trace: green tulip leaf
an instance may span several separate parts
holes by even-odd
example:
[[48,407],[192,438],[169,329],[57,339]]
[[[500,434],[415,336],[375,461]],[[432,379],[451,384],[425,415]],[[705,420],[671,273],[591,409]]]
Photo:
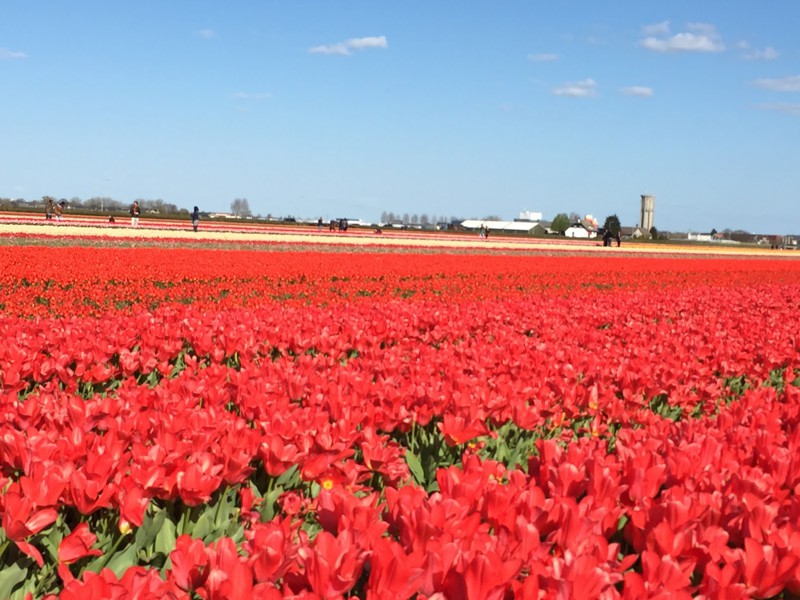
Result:
[[164,519],[161,529],[158,532],[155,539],[155,551],[163,554],[167,556],[174,550],[177,537],[176,534],[176,525],[169,519]]
[[137,548],[132,544],[123,550],[115,554],[106,565],[106,567],[112,570],[119,579],[125,572],[127,570],[137,564]]
[[0,570],[0,598],[10,598],[13,589],[27,578],[29,574],[27,569],[22,567],[19,560],[11,565],[5,566]]

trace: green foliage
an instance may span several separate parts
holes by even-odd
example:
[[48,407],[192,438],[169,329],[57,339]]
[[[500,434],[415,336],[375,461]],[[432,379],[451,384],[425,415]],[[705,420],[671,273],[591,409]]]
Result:
[[10,564],[4,564],[0,572],[0,598],[22,598],[27,591],[31,591],[23,587],[14,591],[19,585],[26,581],[30,576],[28,569],[33,564],[33,560],[26,558],[18,560]]
[[746,376],[743,374],[735,377],[729,377],[724,381],[724,385],[730,392],[733,397],[737,399],[750,387]]
[[683,414],[683,407],[670,405],[666,394],[658,394],[650,401],[649,406],[650,410],[656,414],[665,418],[675,421],[680,420]]
[[535,448],[538,440],[547,437],[547,432],[541,429],[533,430],[526,430],[509,421],[495,429],[495,435],[484,438],[483,446],[478,454],[484,460],[495,460],[501,462],[510,468],[519,468],[526,470],[530,458],[536,454]]
[[550,228],[554,231],[558,232],[559,234],[563,234],[570,225],[570,220],[569,216],[565,213],[558,213],[554,218],[551,224]]
[[301,478],[299,469],[297,465],[294,465],[279,476],[275,477],[271,477],[261,468],[256,471],[251,479],[250,485],[255,497],[261,500],[260,509],[261,519],[266,522],[273,519],[278,514],[277,505],[278,498],[287,490],[296,489],[301,486]]
[[607,216],[603,224],[603,228],[609,231],[614,235],[617,235],[621,230],[621,223],[619,217],[615,214]]
[[429,492],[438,491],[438,483],[436,477],[436,471],[440,468],[446,468],[460,463],[464,445],[452,446],[447,444],[435,421],[431,421],[425,427],[416,425],[406,434],[395,434],[397,441],[406,448],[406,461],[417,484]]
[[771,371],[768,378],[763,385],[770,387],[774,387],[779,394],[783,393],[786,385],[792,385],[796,387],[800,387],[800,369],[793,369],[790,373],[788,380],[786,376],[787,371],[786,368],[778,368]]

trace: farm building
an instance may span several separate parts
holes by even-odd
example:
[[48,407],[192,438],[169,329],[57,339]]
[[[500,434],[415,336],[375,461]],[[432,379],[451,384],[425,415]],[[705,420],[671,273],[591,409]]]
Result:
[[545,227],[541,222],[525,221],[505,221],[489,220],[469,219],[462,222],[461,225],[465,230],[477,232],[483,227],[487,229],[491,232],[500,232],[531,235],[544,234],[548,232]]
[[637,226],[637,227],[620,227],[620,233],[623,238],[638,239],[643,237],[649,237],[649,233],[645,236],[645,232],[641,228]]
[[597,229],[592,224],[585,220],[582,220],[571,225],[564,232],[565,237],[588,239],[597,237]]

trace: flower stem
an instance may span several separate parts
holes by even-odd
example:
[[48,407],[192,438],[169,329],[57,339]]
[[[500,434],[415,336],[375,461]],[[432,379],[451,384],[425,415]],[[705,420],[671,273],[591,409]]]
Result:
[[102,560],[99,565],[97,572],[100,573],[106,566],[111,559],[114,554],[119,547],[124,537],[126,536],[120,533],[107,553],[105,553]]
[[33,593],[33,597],[39,597],[44,585],[50,578],[53,567],[53,563],[48,563],[43,569],[41,578],[37,584],[35,588]]

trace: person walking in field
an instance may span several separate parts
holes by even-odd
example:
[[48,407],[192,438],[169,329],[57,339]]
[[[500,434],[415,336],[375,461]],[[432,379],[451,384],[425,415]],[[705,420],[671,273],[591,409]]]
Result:
[[57,221],[61,221],[62,219],[63,213],[66,203],[62,201],[55,205],[55,216]]
[[45,205],[45,216],[46,220],[52,220],[53,215],[55,210],[54,203],[52,198],[47,198]]
[[141,213],[140,207],[138,201],[134,201],[130,208],[131,224],[133,227],[137,227],[139,222],[139,218]]
[[191,215],[193,230],[197,233],[198,229],[200,218],[200,214],[198,206],[194,206],[194,209]]

